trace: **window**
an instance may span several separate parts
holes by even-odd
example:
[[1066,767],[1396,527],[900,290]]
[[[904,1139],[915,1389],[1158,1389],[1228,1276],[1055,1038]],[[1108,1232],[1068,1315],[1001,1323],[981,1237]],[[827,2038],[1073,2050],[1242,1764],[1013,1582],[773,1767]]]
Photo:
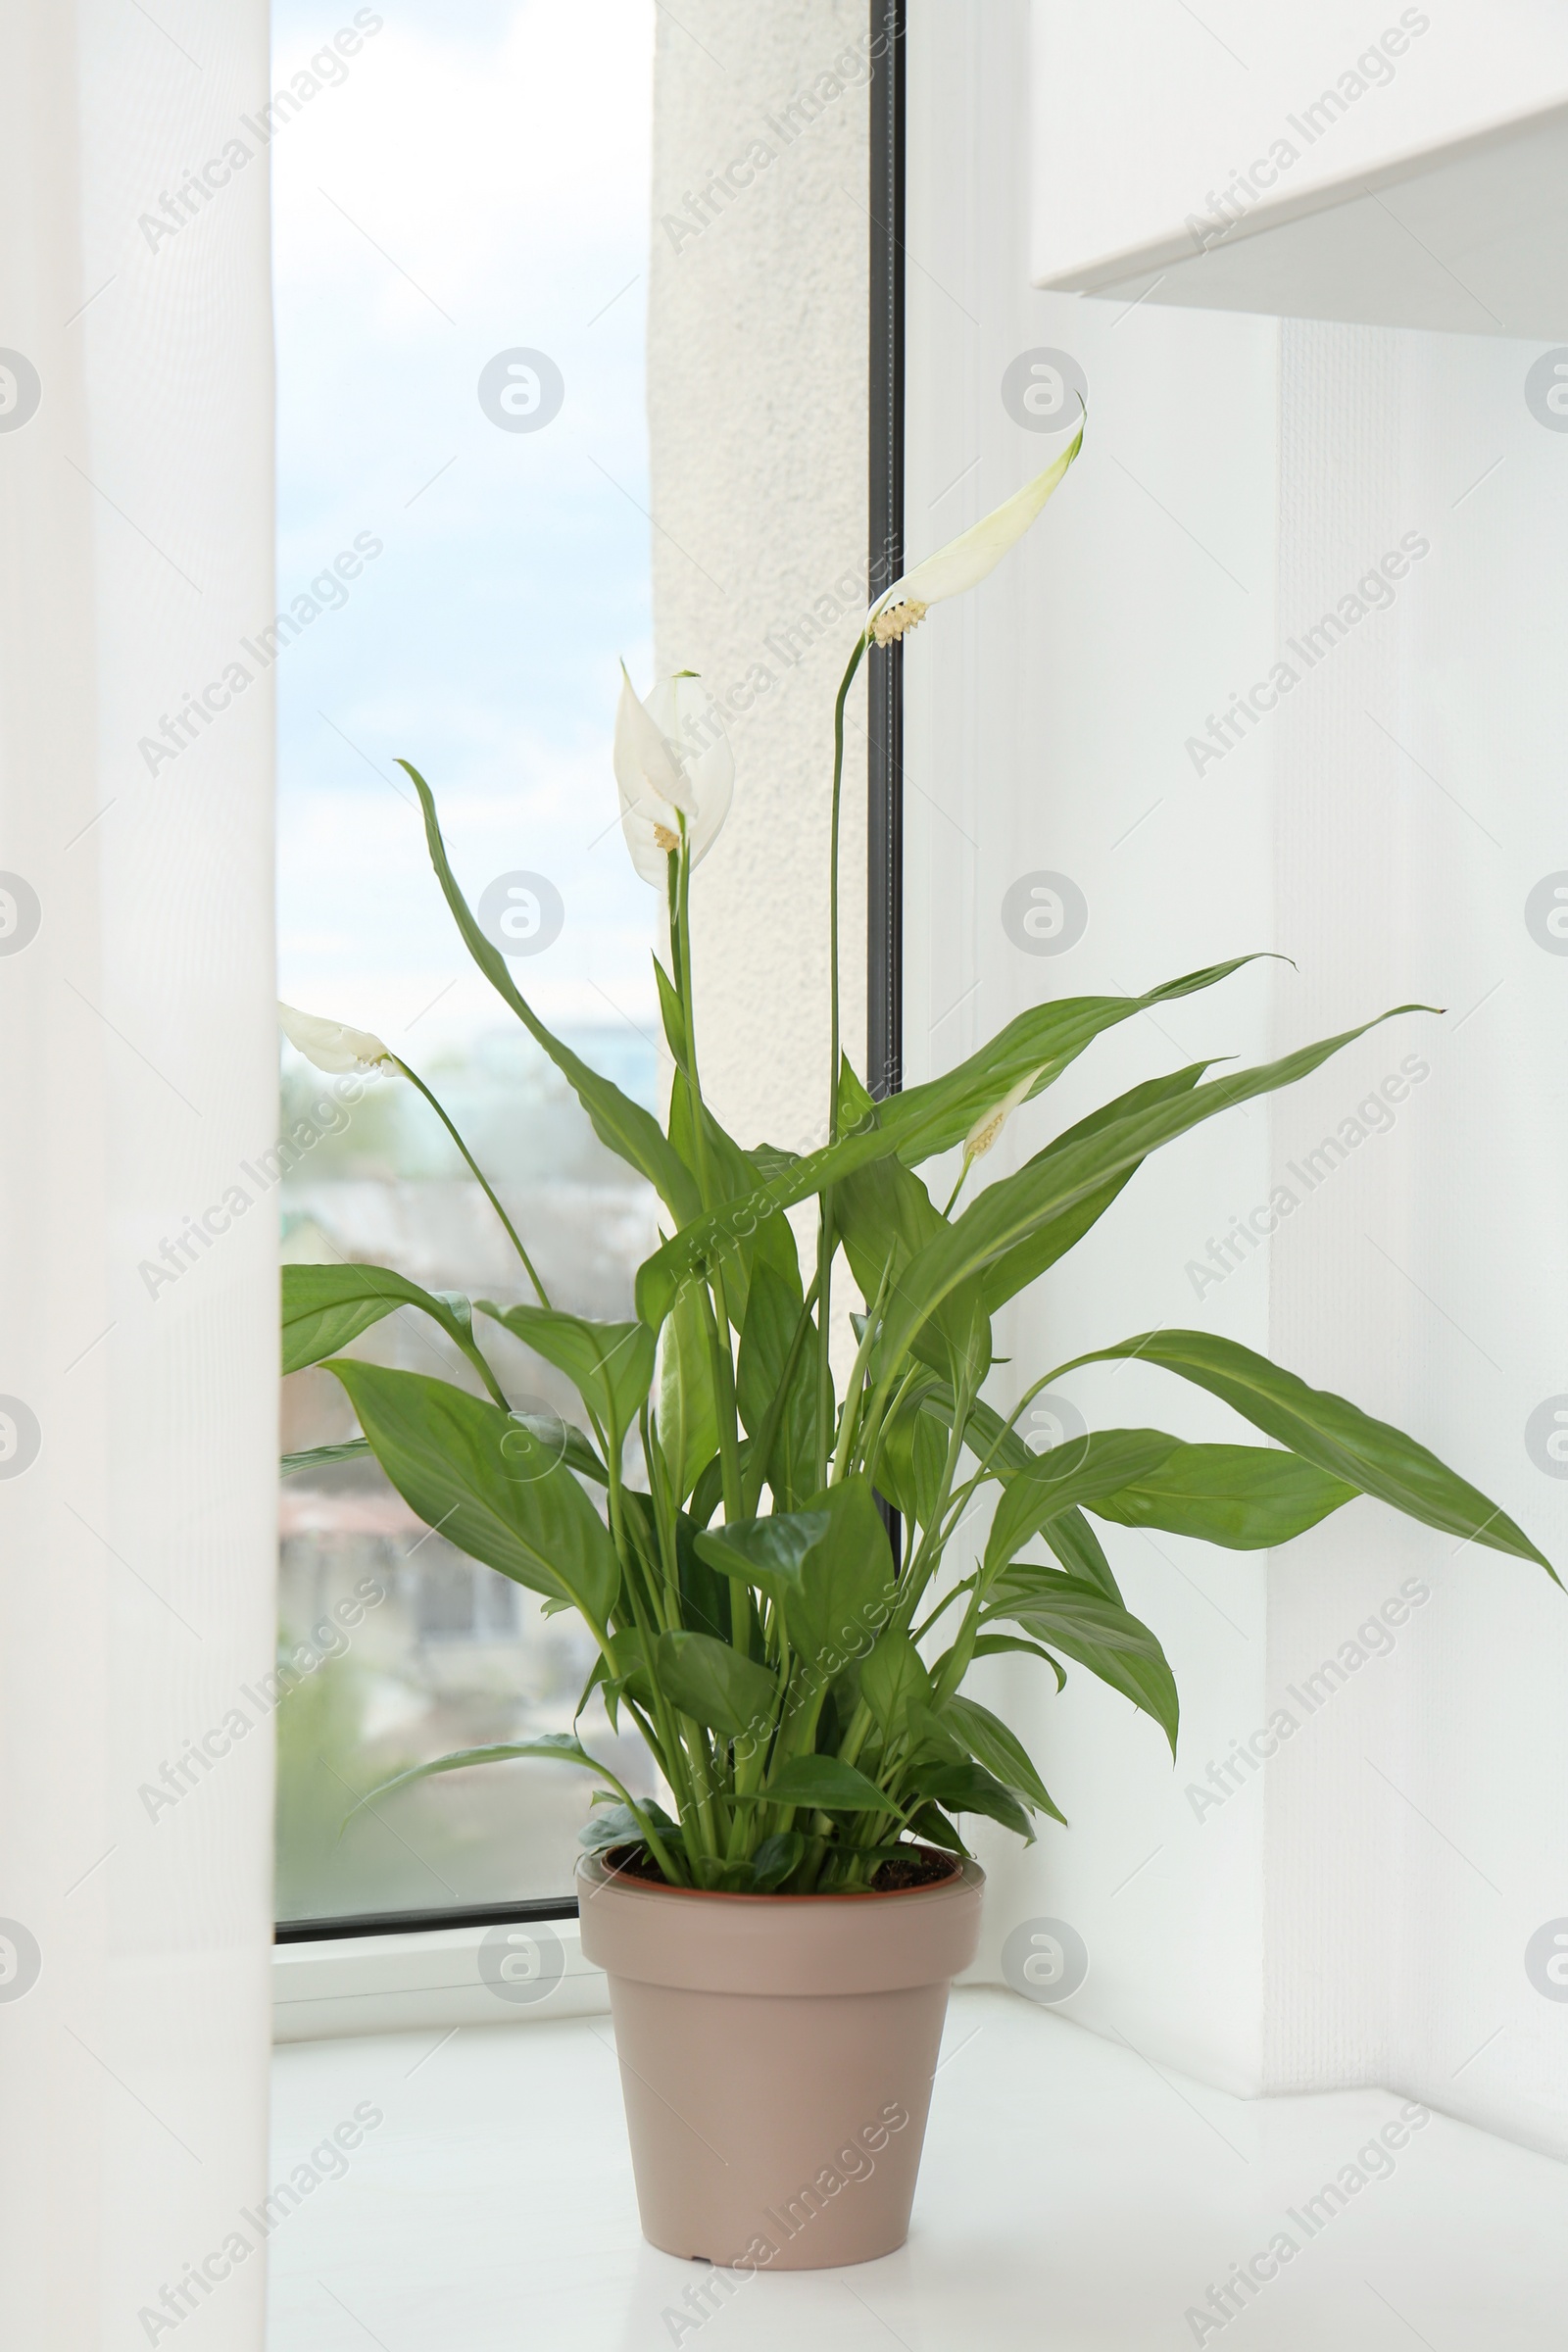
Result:
[[[414,793],[396,759],[413,760],[436,792],[456,867],[532,1003],[585,1058],[651,1104],[657,1093],[653,899],[624,858],[609,758],[617,658],[647,686],[651,665],[645,364],[653,0],[612,0],[591,12],[522,0],[352,11],[324,41],[318,11],[276,0],[270,134],[278,370],[278,618],[264,650],[275,662],[279,735],[279,994],[291,1004],[375,1031],[435,1088],[531,1247],[559,1302],[600,1317],[629,1312],[631,1269],[653,1244],[653,1200],[595,1140],[574,1100],[462,953],[429,867]],[[567,1892],[586,1780],[540,1762],[439,1780],[339,1827],[365,1790],[406,1766],[454,1749],[569,1726],[594,1654],[587,1634],[423,1529],[369,1460],[296,1475],[282,1489],[277,1906],[282,1919],[469,1906]],[[506,1300],[528,1293],[490,1206],[427,1105],[402,1082],[335,1083],[285,1051],[277,1180],[288,1261],[374,1260],[435,1288]],[[349,1438],[353,1416],[332,1375],[313,1369],[284,1384],[284,1446],[299,1450]],[[423,1317],[400,1314],[364,1337],[358,1351],[416,1370],[455,1371]],[[504,1339],[495,1357],[515,1405],[564,1412],[570,1396],[554,1372]],[[632,1776],[646,1772],[639,1741],[617,1741],[599,1714],[595,1738]]]

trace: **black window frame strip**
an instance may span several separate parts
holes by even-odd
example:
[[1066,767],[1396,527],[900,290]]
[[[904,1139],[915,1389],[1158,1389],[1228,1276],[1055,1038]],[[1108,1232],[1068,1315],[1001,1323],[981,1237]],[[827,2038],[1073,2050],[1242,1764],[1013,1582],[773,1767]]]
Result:
[[[873,598],[900,576],[905,564],[906,0],[871,0],[869,328],[868,370],[868,584]],[[902,1091],[903,1080],[904,915],[904,651],[898,641],[867,655],[867,1090],[876,1102]],[[900,1514],[884,1497],[877,1498],[897,1562],[903,1553]]]
[[[869,0],[871,75],[869,89],[868,585],[874,599],[904,568],[906,127],[906,0]],[[875,1101],[901,1090],[903,1074],[903,648],[872,648],[866,662],[868,739],[867,1085]],[[274,1927],[274,1942],[285,1944],[577,1918],[576,1897],[564,1896],[476,1905],[280,1921]],[[897,1557],[900,1544],[899,1514],[882,1504]]]

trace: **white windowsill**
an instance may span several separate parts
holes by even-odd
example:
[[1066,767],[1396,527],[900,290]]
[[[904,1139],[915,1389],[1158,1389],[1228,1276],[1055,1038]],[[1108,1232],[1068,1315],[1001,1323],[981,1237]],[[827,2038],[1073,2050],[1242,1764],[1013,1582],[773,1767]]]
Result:
[[[1248,2102],[1212,2090],[1003,1991],[964,1990],[953,1999],[909,2243],[895,2256],[848,2270],[738,2278],[658,2254],[640,2239],[609,2018],[545,2016],[530,2034],[465,2029],[345,2038],[279,2050],[275,2064],[273,2182],[318,2155],[310,2185],[270,2236],[270,2352],[344,2352],[376,2341],[388,2352],[649,2351],[701,2340],[702,2352],[1178,2352],[1198,2340],[1226,2352],[1561,2352],[1568,2296],[1568,2167],[1435,2114],[1392,2162],[1310,2233],[1293,2219],[1400,2113],[1400,2096],[1373,2089]],[[1235,2318],[1200,2332],[1187,2314],[1284,2229],[1298,2241],[1293,2258]],[[339,2159],[330,2135],[357,2109],[379,2120]]]
[[609,2011],[606,1977],[583,1958],[576,1919],[521,1924],[522,1933],[559,1939],[564,1963],[562,1975],[541,2002],[526,2004],[504,2002],[479,1974],[479,1950],[490,1930],[466,1927],[279,1944],[273,1951],[274,2040],[278,2043],[423,2029],[520,2023]]
[[[502,1998],[480,1975],[480,1948],[491,1930],[465,1927],[280,1944],[273,1951],[273,2039],[280,2043],[433,2029],[539,2023],[609,2012],[608,1984],[603,1973],[583,1958],[576,1919],[520,1924],[519,1932],[539,1940],[551,1936],[560,1941],[563,1963],[561,1977],[541,1999],[515,2002]],[[975,1971],[959,1982],[980,1981]]]

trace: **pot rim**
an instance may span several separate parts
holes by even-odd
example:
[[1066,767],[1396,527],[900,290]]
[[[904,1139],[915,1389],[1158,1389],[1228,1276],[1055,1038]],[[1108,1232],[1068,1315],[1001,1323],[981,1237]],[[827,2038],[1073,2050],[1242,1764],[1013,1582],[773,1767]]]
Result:
[[949,1893],[959,1886],[974,1883],[965,1875],[972,1870],[977,1879],[982,1875],[971,1857],[916,1842],[913,1850],[950,1860],[952,1868],[942,1879],[907,1887],[830,1890],[821,1894],[756,1893],[730,1889],[684,1887],[636,1876],[610,1864],[608,1856],[620,1848],[602,1849],[579,1859],[578,1874],[586,1878],[596,1871],[601,1875],[596,1892],[610,1887],[638,1893],[732,1903],[788,1905],[885,1902],[911,1896],[932,1896]]

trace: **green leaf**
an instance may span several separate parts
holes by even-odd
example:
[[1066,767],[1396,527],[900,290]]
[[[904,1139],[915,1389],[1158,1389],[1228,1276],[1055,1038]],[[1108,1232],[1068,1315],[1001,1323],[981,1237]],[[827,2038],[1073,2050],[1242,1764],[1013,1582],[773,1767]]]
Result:
[[797,1654],[814,1664],[867,1650],[891,1612],[896,1572],[886,1530],[868,1482],[858,1473],[812,1497],[808,1511],[744,1522],[697,1537],[697,1549],[716,1569],[735,1559],[745,1564],[741,1570],[781,1607],[790,1643]]
[[916,1647],[906,1637],[890,1631],[881,1636],[863,1661],[860,1674],[859,1691],[886,1744],[901,1736],[908,1723],[910,1707],[928,1704],[931,1692],[930,1677]]
[[656,1344],[655,1335],[639,1322],[597,1322],[523,1302],[504,1309],[482,1298],[476,1305],[572,1381],[584,1402],[601,1422],[622,1436],[636,1426],[642,1406],[648,1401],[653,1380]]
[[551,1733],[521,1742],[488,1745],[461,1750],[406,1770],[371,1789],[352,1810],[351,1815],[397,1790],[433,1776],[477,1765],[522,1758],[543,1758],[567,1762],[591,1771],[610,1781],[613,1776],[583,1749],[573,1735]]
[[724,1463],[721,1455],[715,1451],[705,1465],[694,1486],[689,1501],[689,1514],[695,1526],[706,1529],[722,1499]]
[[[607,1803],[596,1801],[588,1822],[578,1834],[578,1846],[594,1854],[624,1844],[642,1844],[644,1838],[644,1824],[626,1802],[617,1799]],[[653,1799],[641,1799],[642,1815],[667,1836],[678,1841],[681,1836],[679,1825]]]
[[515,1411],[510,1416],[514,1426],[535,1440],[542,1450],[541,1458],[549,1460],[561,1459],[565,1468],[607,1487],[610,1474],[586,1436],[574,1425],[551,1413],[530,1413]]
[[931,1525],[940,1503],[942,1475],[947,1456],[951,1407],[946,1422],[934,1408],[928,1409],[928,1390],[918,1382],[885,1420],[875,1466],[876,1484],[906,1518],[925,1529]]
[[988,1574],[1011,1559],[1047,1523],[1066,1511],[1124,1487],[1153,1469],[1175,1448],[1177,1441],[1152,1430],[1112,1430],[1073,1440],[1029,1458],[1025,1465],[1009,1473],[997,1506],[985,1554],[985,1567]]
[[1121,1593],[1098,1536],[1081,1510],[1075,1508],[1056,1515],[1044,1524],[1040,1532],[1060,1564],[1071,1575],[1096,1588],[1118,1606],[1123,1602]]
[[1157,1467],[1130,1481],[1126,1487],[1094,1498],[1088,1506],[1100,1517],[1122,1525],[1164,1530],[1232,1548],[1254,1549],[1284,1544],[1349,1500],[1360,1491],[1293,1453],[1270,1448],[1223,1445],[1177,1445]]
[[807,1513],[778,1513],[699,1532],[694,1539],[695,1551],[722,1578],[741,1577],[756,1584],[765,1577],[790,1578],[798,1575],[802,1563],[828,1532],[829,1518],[825,1508]]
[[894,1135],[900,1158],[909,1167],[962,1141],[976,1122],[1024,1077],[1039,1072],[1025,1100],[1036,1098],[1102,1033],[1154,1005],[1208,989],[1259,957],[1245,956],[1178,977],[1138,997],[1059,999],[1020,1013],[966,1061],[940,1078],[891,1097],[876,1108],[880,1126]]
[[[1109,1178],[1141,1161],[1150,1152],[1224,1110],[1308,1075],[1332,1055],[1379,1024],[1374,1021],[1298,1051],[1271,1063],[1236,1073],[1116,1120],[1057,1154],[1033,1161],[985,1190],[946,1231],[919,1252],[906,1269],[885,1316],[880,1353],[887,1382],[918,1334],[950,1295],[1047,1223],[1096,1194]],[[1401,1005],[1378,1017],[1383,1021],[1427,1006]]]
[[942,1806],[947,1812],[978,1814],[996,1820],[1029,1843],[1034,1842],[1034,1832],[1028,1811],[1015,1793],[978,1763],[919,1762],[911,1773],[912,1794]]
[[374,1265],[352,1263],[327,1266],[288,1264],[282,1268],[282,1369],[286,1374],[308,1367],[340,1350],[368,1328],[403,1305],[416,1305],[435,1322],[467,1357],[483,1368],[466,1314],[459,1316],[451,1299],[428,1292],[390,1269]]
[[696,1285],[688,1285],[664,1322],[659,1368],[658,1434],[670,1476],[675,1482],[677,1503],[691,1495],[701,1472],[718,1448],[718,1417],[702,1298]]
[[1018,1637],[993,1634],[980,1635],[972,1643],[971,1656],[976,1657],[1008,1653],[1024,1653],[1036,1657],[1051,1666],[1055,1676],[1058,1692],[1065,1688],[1065,1673],[1058,1660],[1039,1644]]
[[1002,1720],[978,1702],[956,1694],[941,1711],[941,1720],[956,1733],[973,1760],[984,1767],[1034,1809],[1044,1812],[1065,1826],[1065,1819],[1046,1789],[1033,1763],[1017,1738]]
[[[1069,1251],[1100,1219],[1142,1166],[1140,1159],[1116,1173],[1101,1187],[994,1260],[986,1269],[982,1285],[986,1307],[993,1312]],[[1113,1101],[1064,1132],[1030,1162],[1036,1165],[1065,1152],[1117,1121],[1190,1093],[1212,1063],[1200,1060],[1170,1075],[1149,1081]]]
[[678,1711],[729,1739],[751,1730],[759,1740],[766,1736],[778,1691],[777,1676],[726,1643],[702,1633],[666,1630],[656,1639],[652,1665],[661,1689]]
[[604,1629],[619,1593],[620,1567],[612,1540],[582,1489],[562,1460],[538,1475],[517,1472],[516,1463],[538,1459],[538,1443],[529,1438],[530,1455],[517,1452],[518,1420],[500,1408],[434,1378],[340,1359],[330,1369],[346,1389],[376,1458],[417,1516],[458,1547],[528,1588],[574,1606],[597,1628]]
[[677,1565],[682,1624],[689,1630],[727,1640],[730,1631],[731,1613],[728,1584],[697,1550],[696,1540],[702,1531],[693,1517],[681,1512],[677,1517],[676,1534]]
[[812,1754],[798,1756],[783,1764],[769,1786],[757,1793],[758,1799],[792,1806],[810,1806],[818,1810],[887,1812],[902,1820],[902,1810],[890,1797],[862,1774],[837,1757]]
[[[672,1081],[669,1111],[669,1139],[699,1182],[705,1155],[710,1196],[735,1200],[749,1195],[762,1184],[760,1170],[717,1121],[709,1105],[703,1104],[703,1154],[698,1152],[696,1098],[684,1074],[678,1067]],[[723,1264],[727,1310],[737,1331],[745,1321],[754,1265],[768,1264],[800,1296],[799,1251],[788,1221],[776,1215],[759,1220],[746,1232],[737,1231],[734,1249],[726,1253]]]
[[288,1453],[281,1457],[280,1476],[287,1478],[313,1468],[325,1468],[339,1462],[370,1457],[371,1448],[364,1438]]
[[1330,1392],[1319,1391],[1237,1343],[1192,1331],[1162,1330],[1082,1356],[1079,1363],[1134,1356],[1169,1370],[1219,1396],[1267,1435],[1333,1478],[1387,1503],[1422,1523],[1538,1564],[1560,1583],[1549,1561],[1505,1513],[1420,1444]]
[[952,1824],[933,1802],[923,1802],[909,1817],[907,1826],[912,1836],[951,1852],[967,1856],[969,1850]]
[[[793,1368],[788,1361],[804,1309],[798,1267],[785,1272],[765,1260],[753,1265],[737,1361],[737,1404],[743,1423],[754,1441],[760,1441],[771,1419],[774,1429],[768,1461],[762,1474],[781,1511],[796,1510],[815,1486],[817,1397],[815,1353],[811,1342],[815,1327],[808,1317],[802,1345],[795,1348]],[[773,1410],[788,1367],[789,1379],[781,1409]]]
[[[1037,1072],[1031,1096],[1050,1084],[1101,1032],[1154,1004],[1212,986],[1256,957],[1245,956],[1178,978],[1139,997],[1066,999],[1021,1013],[972,1057],[946,1076],[896,1095],[864,1111],[856,1132],[781,1167],[748,1195],[692,1219],[638,1269],[637,1312],[657,1329],[691,1269],[724,1255],[763,1218],[834,1185],[894,1152],[909,1167],[962,1140],[976,1120],[1022,1077]],[[1095,1178],[1101,1184],[1115,1171],[1108,1162]]]
[[[896,1287],[906,1265],[947,1226],[920,1178],[890,1155],[856,1171],[834,1189],[834,1223],[856,1280],[868,1304],[876,1298],[886,1274],[890,1287]],[[966,1369],[976,1383],[991,1361],[990,1328],[978,1285],[951,1297],[916,1341],[916,1351],[937,1370],[955,1376]],[[848,1131],[875,1107],[847,1059],[840,1078],[841,1128]]]
[[1180,1707],[1174,1679],[1158,1640],[1147,1626],[1093,1586],[1041,1566],[1014,1562],[988,1591],[983,1623],[1009,1618],[1051,1649],[1078,1662],[1158,1723],[1175,1753]]
[[588,1066],[546,1026],[516,989],[506,960],[480,929],[451,870],[430,788],[409,761],[399,760],[420,798],[430,859],[460,932],[475,963],[570,1084],[602,1143],[650,1181],[679,1222],[698,1214],[701,1204],[695,1182],[652,1114]]
[[656,953],[653,957],[663,1031],[672,1060],[678,1070],[686,1070],[689,1061],[687,1022],[676,985]]
[[654,1690],[643,1633],[637,1626],[626,1626],[610,1637],[608,1655],[604,1657],[607,1699],[626,1695],[643,1708],[650,1709],[654,1702]]
[[751,1859],[754,1885],[758,1892],[775,1891],[796,1870],[805,1854],[807,1840],[801,1832],[793,1831],[772,1834],[760,1842]]

